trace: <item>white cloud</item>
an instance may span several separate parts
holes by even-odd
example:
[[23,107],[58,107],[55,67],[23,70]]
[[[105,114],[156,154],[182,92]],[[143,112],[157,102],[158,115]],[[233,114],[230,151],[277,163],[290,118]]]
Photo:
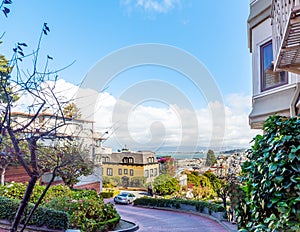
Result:
[[170,11],[175,8],[175,7],[180,5],[180,0],[121,0],[121,4],[126,6],[130,12],[133,8],[139,8],[145,11],[146,12],[168,13]]
[[[164,108],[146,105],[134,105],[128,102],[119,100],[108,93],[98,93],[92,90],[83,90],[74,85],[63,80],[59,80],[56,84],[55,92],[60,99],[71,99],[75,97],[79,97],[78,105],[84,118],[95,120],[95,128],[101,132],[109,131],[109,140],[105,142],[106,145],[118,149],[125,145],[129,148],[134,149],[156,149],[162,146],[169,147],[176,147],[181,146],[187,149],[197,146],[205,147],[209,145],[214,126],[217,132],[222,128],[222,118],[215,118],[213,122],[211,111],[215,111],[220,109],[220,103],[216,102],[210,103],[207,107],[194,110],[181,108],[176,105],[170,105]],[[248,116],[251,106],[251,97],[238,94],[232,94],[226,97],[225,110],[225,133],[223,139],[223,146],[228,147],[245,148],[249,147],[249,143],[258,131],[251,130],[248,124]],[[25,97],[21,97],[20,102],[24,105],[29,104],[29,99]],[[47,83],[50,85],[54,83]],[[221,113],[216,115],[222,115]]]

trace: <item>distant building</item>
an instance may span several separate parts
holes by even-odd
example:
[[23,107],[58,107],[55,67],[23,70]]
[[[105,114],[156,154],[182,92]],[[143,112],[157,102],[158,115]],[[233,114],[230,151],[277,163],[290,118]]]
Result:
[[299,115],[300,109],[300,49],[300,0],[250,0],[250,14],[248,20],[248,46],[252,55],[252,81],[253,85],[252,102],[252,110],[249,116],[249,123],[252,129],[261,129],[268,116],[276,113],[287,117]]
[[243,164],[247,159],[246,155],[243,151],[243,153],[235,153],[227,156],[223,155],[218,156],[217,159],[217,163],[213,166],[209,168],[209,171],[213,173],[219,177],[225,177],[227,176],[239,174],[242,170],[241,167]]
[[[89,151],[88,155],[84,158],[95,163],[100,163],[99,157],[103,154],[112,154],[112,148],[107,148],[102,146],[102,142],[104,139],[102,134],[94,131],[94,121],[91,121],[78,118],[63,117],[46,112],[41,113],[37,115],[21,112],[12,112],[11,118],[14,129],[21,128],[28,124],[29,126],[19,135],[25,137],[35,135],[40,135],[45,134],[40,142],[47,146],[52,146],[56,143],[58,138],[68,138],[74,140],[80,140],[84,147]],[[29,180],[29,178],[22,166],[8,166],[4,181],[17,181],[24,182]],[[91,188],[99,190],[99,181],[98,168],[94,170],[95,175],[80,178],[80,182],[75,186],[79,188]],[[45,173],[41,179],[41,183],[47,183],[51,179],[52,173]],[[56,181],[60,182],[62,180],[57,176]],[[51,129],[56,127],[56,129],[52,130]]]
[[150,151],[140,151],[136,152],[132,151],[124,150],[123,151],[110,154],[102,155],[103,169],[103,177],[107,179],[113,179],[119,186],[128,187],[142,187],[146,184],[151,184],[154,180],[159,174],[159,165],[155,153]]

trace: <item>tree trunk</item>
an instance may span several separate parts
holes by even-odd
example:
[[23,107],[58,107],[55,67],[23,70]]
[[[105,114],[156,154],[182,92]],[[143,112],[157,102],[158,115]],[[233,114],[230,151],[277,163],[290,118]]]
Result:
[[226,211],[227,204],[226,199],[226,195],[222,197],[223,203],[223,205]]
[[4,186],[5,184],[5,176],[6,168],[2,168],[1,177],[1,185]]
[[48,190],[52,184],[56,176],[56,172],[57,168],[55,168],[53,172],[52,177],[50,181],[47,185],[43,192],[42,193],[38,200],[35,204],[33,208],[30,212],[21,230],[19,231],[22,232],[23,232],[28,224],[30,220],[33,215],[33,214],[38,207],[41,202],[46,194]]
[[16,232],[21,220],[23,214],[28,204],[35,185],[39,177],[37,176],[39,175],[32,175],[27,186],[26,191],[22,200],[20,204],[11,227],[10,232]]

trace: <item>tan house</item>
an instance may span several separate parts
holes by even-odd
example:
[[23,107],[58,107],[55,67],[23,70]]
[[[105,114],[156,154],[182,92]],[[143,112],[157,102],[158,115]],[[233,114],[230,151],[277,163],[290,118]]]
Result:
[[102,156],[103,166],[103,178],[109,178],[114,179],[120,186],[127,187],[142,187],[148,184],[151,184],[155,178],[159,175],[159,165],[155,153],[150,151],[143,151],[133,152],[135,151],[122,150],[122,151]]
[[248,20],[248,46],[252,55],[252,78],[253,87],[252,110],[249,116],[249,123],[252,129],[261,129],[264,122],[268,116],[275,113],[286,116],[295,116],[299,114],[300,105],[299,96],[300,88],[299,84],[300,80],[300,0],[250,0],[250,14]]

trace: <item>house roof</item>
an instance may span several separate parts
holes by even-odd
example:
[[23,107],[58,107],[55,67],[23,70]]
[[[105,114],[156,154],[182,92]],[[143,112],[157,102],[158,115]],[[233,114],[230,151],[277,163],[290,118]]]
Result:
[[[57,117],[62,119],[63,118],[67,120],[68,120],[72,121],[70,120],[81,122],[91,123],[95,123],[95,121],[87,120],[79,118],[76,118],[64,117],[61,115],[57,114],[57,115],[52,113],[46,112],[41,112],[43,113],[39,113],[38,116],[39,117],[45,116],[46,117]],[[29,114],[31,113],[21,112],[12,112],[11,114],[12,116],[16,116],[33,117],[37,115],[33,113]]]

